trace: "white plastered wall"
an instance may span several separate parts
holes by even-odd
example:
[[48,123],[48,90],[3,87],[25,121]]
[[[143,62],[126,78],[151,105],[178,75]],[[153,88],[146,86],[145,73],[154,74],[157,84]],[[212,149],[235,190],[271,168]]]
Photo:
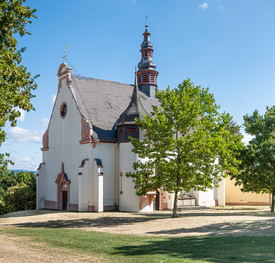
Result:
[[145,197],[147,198],[143,201],[142,206],[139,212],[152,212],[153,210],[153,205],[152,203],[150,208],[149,203],[149,197]]
[[126,211],[137,212],[140,210],[139,203],[139,198],[136,194],[135,192],[133,178],[127,178],[125,174],[129,172],[133,171],[132,164],[138,160],[138,155],[133,153],[131,150],[132,150],[132,144],[130,143],[120,143],[119,146],[119,173],[122,173],[122,176],[120,176],[119,181],[119,191],[122,191],[122,194],[119,195],[119,210],[122,211]]
[[[89,156],[90,143],[82,145],[78,142],[81,140],[81,116],[71,91],[66,84],[65,78],[61,83],[60,91],[57,95],[55,104],[49,126],[49,151],[43,151],[43,162],[45,162],[45,170],[43,182],[43,186],[40,185],[42,181],[39,177],[39,188],[42,187],[44,191],[45,200],[57,202],[57,186],[55,182],[59,173],[61,172],[61,164],[64,163],[64,170],[67,175],[69,180],[71,180],[70,191],[70,203],[76,205],[78,204],[78,174],[81,161]],[[67,104],[67,114],[63,120],[60,116],[60,105],[65,101]]]
[[203,206],[215,206],[215,197],[214,199],[215,193],[215,189],[208,189],[204,192],[205,191],[196,191],[193,189],[187,194],[189,194],[194,197],[195,197],[196,201],[196,205]]
[[84,167],[79,168],[78,181],[78,211],[86,211],[88,210],[89,200],[89,195],[91,182],[90,173],[90,161],[88,160],[86,160],[83,166]]
[[167,209],[173,209],[174,205],[174,198],[175,194],[174,193],[170,193],[166,191],[164,191],[163,194],[163,203],[167,203]]
[[103,196],[104,195],[103,188],[103,180],[104,170],[102,167],[98,167],[96,160],[93,160],[93,171],[92,175],[93,181],[92,179],[93,185],[93,189],[92,193],[93,199],[93,205],[95,209],[95,212],[102,212],[104,211]]
[[[93,171],[91,175],[93,179],[92,178],[93,186],[92,184],[91,200],[90,205],[95,206],[96,210],[98,206],[102,201],[102,206],[107,208],[115,205],[115,203],[118,204],[118,198],[117,200],[118,192],[117,177],[118,177],[116,173],[118,164],[116,155],[117,153],[117,145],[114,143],[103,143],[99,142],[95,148],[91,148],[90,153],[90,157],[92,161],[91,166],[92,164],[92,171]],[[98,169],[94,160],[95,159],[100,159],[102,163],[103,169],[102,167],[103,176],[99,176],[98,175]],[[103,177],[99,179],[98,177]],[[102,193],[98,192],[101,191]]]
[[44,202],[45,196],[44,189],[43,185],[44,186],[45,173],[46,173],[45,169],[45,165],[43,163],[40,168],[40,170],[38,170],[38,176],[36,177],[37,181],[36,188],[36,209],[43,209],[44,207]]
[[225,204],[225,180],[223,177],[222,179],[219,183],[219,187],[217,188],[216,189],[216,198],[218,201],[218,205],[220,206],[224,206]]
[[[129,177],[130,178],[126,177],[126,172],[130,172],[133,171],[132,165],[139,160],[144,162],[144,159],[138,158],[138,155],[133,153],[132,150],[133,147],[131,143],[119,143],[119,174],[123,175],[119,177],[119,191],[123,194],[119,194],[119,211],[144,212],[153,212],[153,201],[150,206],[150,200],[153,196],[146,195],[144,199],[137,196],[135,190],[134,185],[133,178]],[[141,206],[140,205],[141,201],[139,200],[143,200]]]

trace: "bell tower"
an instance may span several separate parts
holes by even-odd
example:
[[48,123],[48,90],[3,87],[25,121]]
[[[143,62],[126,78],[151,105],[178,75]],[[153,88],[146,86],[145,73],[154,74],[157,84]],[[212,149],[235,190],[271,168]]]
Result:
[[143,33],[144,39],[143,43],[141,45],[141,60],[138,65],[138,69],[140,70],[137,71],[138,85],[139,87],[141,92],[152,98],[154,98],[156,93],[157,87],[157,80],[158,72],[154,69],[156,69],[156,65],[153,61],[153,46],[151,42],[150,41],[150,35],[151,35],[148,30],[148,26],[147,17],[146,18],[145,32]]

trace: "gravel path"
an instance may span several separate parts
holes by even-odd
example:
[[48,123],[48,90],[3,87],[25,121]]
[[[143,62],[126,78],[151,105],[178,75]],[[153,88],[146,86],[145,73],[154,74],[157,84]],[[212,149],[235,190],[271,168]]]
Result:
[[187,236],[188,235],[245,235],[249,234],[254,235],[275,235],[275,215],[270,213],[268,207],[244,207],[240,209],[214,209],[190,211],[185,211],[178,213],[178,218],[171,218],[171,212],[156,212],[147,214],[115,212],[95,213],[62,212],[49,210],[27,211],[23,211],[6,215],[0,216],[0,228],[13,227],[11,228],[22,227],[49,227],[72,228],[80,228],[89,231],[98,231],[121,234],[152,235]]

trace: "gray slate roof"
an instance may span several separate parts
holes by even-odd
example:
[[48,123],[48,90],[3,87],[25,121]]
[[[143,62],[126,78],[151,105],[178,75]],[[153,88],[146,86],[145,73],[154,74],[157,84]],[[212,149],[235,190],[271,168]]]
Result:
[[[109,81],[85,77],[71,74],[71,86],[76,99],[81,111],[82,115],[94,125],[99,128],[105,130],[112,130],[116,121],[129,105],[133,91],[134,86],[132,85]],[[140,91],[139,94],[139,100],[145,113],[151,113],[151,105],[157,105],[157,100],[148,97]]]

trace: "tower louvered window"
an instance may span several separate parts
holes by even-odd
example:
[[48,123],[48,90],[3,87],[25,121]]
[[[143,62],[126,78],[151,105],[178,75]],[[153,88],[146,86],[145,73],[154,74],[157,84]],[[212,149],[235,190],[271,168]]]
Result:
[[154,75],[150,75],[150,83],[155,83],[155,80]]
[[143,75],[143,83],[148,83],[148,75]]

